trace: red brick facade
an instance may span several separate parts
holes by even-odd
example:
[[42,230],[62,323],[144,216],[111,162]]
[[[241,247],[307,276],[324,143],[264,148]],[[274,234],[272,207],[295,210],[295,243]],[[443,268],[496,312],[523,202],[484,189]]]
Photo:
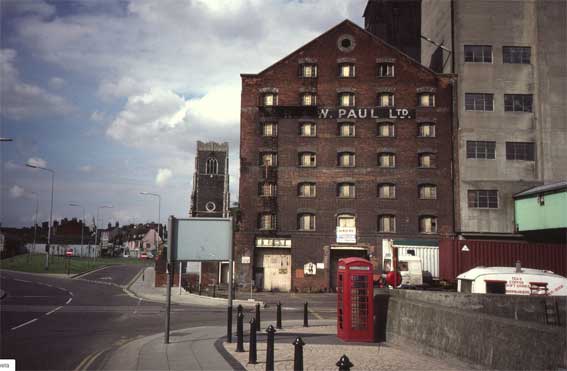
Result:
[[[257,75],[242,75],[240,157],[240,197],[241,221],[235,239],[236,282],[246,287],[254,278],[260,289],[325,290],[333,287],[333,277],[337,259],[349,256],[363,256],[371,259],[380,271],[382,240],[391,238],[434,239],[453,234],[452,143],[452,77],[434,73],[349,21],[344,21],[330,30]],[[408,108],[409,118],[371,118],[370,108],[377,109],[379,92],[394,94],[394,108]],[[340,213],[354,215],[356,225],[356,243],[341,244],[336,241],[337,217]],[[355,99],[355,115],[338,119],[338,93],[354,93]],[[256,247],[257,237],[276,238],[291,242],[291,248]],[[265,232],[259,229],[259,216],[262,212],[276,214],[276,228]],[[395,216],[395,233],[379,233],[379,215]],[[298,231],[298,217],[301,213],[315,215],[314,230]],[[436,217],[437,233],[420,233],[420,219],[424,216]],[[382,199],[377,196],[379,183],[395,184],[395,199]],[[436,186],[437,199],[419,199],[419,184],[431,184]],[[423,122],[435,124],[436,137],[418,138],[418,125]],[[316,197],[298,197],[298,185],[304,182],[315,183]],[[337,197],[338,183],[349,183],[355,186],[355,198]],[[380,168],[377,161],[380,153],[395,154],[395,168]],[[310,121],[316,125],[316,137],[299,136],[299,124]],[[305,152],[316,154],[316,166],[307,168],[299,166],[299,156]],[[419,93],[429,93],[435,96],[435,107],[417,107]],[[277,191],[273,197],[259,196],[260,189],[265,180],[277,184]],[[354,154],[355,167],[338,167],[338,155],[346,152]],[[277,152],[277,166],[260,166],[262,152]],[[378,63],[392,63],[395,72],[393,77],[378,77]],[[317,65],[317,78],[300,77],[302,63]],[[393,123],[395,136],[378,137],[378,123]],[[355,77],[339,77],[339,63],[349,63],[355,66]],[[301,95],[307,93],[316,94],[316,107],[301,109]],[[419,154],[433,154],[434,168],[418,168]],[[339,136],[338,125],[346,122],[355,125],[354,137]],[[276,94],[277,107],[269,108],[262,107],[262,97],[266,92]],[[263,136],[262,123],[277,123],[277,136]],[[287,288],[268,277],[286,274],[290,282]],[[305,275],[304,266],[308,263],[319,263],[315,275]],[[318,117],[319,110],[328,108],[330,113],[325,119]]]

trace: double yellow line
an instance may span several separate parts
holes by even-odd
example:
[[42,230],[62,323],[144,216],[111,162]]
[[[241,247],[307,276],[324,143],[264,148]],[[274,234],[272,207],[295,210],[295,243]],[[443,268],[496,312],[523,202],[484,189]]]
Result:
[[92,364],[106,349],[95,353],[93,353],[84,358],[80,363],[74,370],[75,371],[79,371],[88,370],[88,369]]

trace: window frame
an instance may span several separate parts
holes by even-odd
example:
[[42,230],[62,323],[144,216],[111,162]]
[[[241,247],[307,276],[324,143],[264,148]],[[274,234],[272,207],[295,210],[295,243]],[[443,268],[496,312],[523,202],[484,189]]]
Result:
[[[378,102],[378,107],[395,107],[395,94],[391,92],[379,92],[378,94],[377,92]],[[382,105],[382,97],[384,97],[387,96],[388,98],[388,105]]]
[[[531,64],[531,47],[527,46],[502,46],[502,55],[503,59],[502,60],[503,64]],[[527,51],[527,58],[526,56],[526,50]],[[528,59],[526,63],[526,58]]]
[[[422,122],[417,124],[417,137],[420,138],[436,138],[437,136],[436,123],[432,122]],[[425,130],[421,130],[426,126],[430,127],[429,128],[430,133],[432,133],[432,135],[423,135]]]
[[[504,112],[533,113],[533,94],[504,94]],[[521,106],[521,109],[517,109],[517,104]]]
[[[277,167],[278,159],[277,152],[272,152],[266,151],[268,152],[260,152],[259,161],[259,166],[266,167]],[[271,161],[270,159],[271,164],[266,164],[265,157],[266,156],[267,156],[270,155],[271,157]]]
[[[418,199],[423,200],[437,200],[437,185],[435,184],[428,183],[418,184]],[[427,197],[426,191],[424,190],[429,189],[428,194],[429,192],[429,197]]]
[[[343,63],[339,63],[338,66],[339,71],[338,73],[338,77],[341,78],[355,78],[356,76],[356,64],[354,63],[349,62],[345,62]],[[342,73],[346,71],[348,71],[348,75],[345,75]],[[345,67],[347,68],[345,71]]]
[[[355,199],[356,197],[356,184],[352,182],[339,182],[341,183],[337,183],[336,190],[336,196],[337,198],[346,199]],[[349,190],[346,192],[342,192],[346,189]]]
[[[378,214],[377,228],[379,233],[396,233],[396,216],[392,214],[380,214],[379,216]],[[385,220],[388,220],[388,226],[389,224],[388,230],[384,229],[385,224]]]
[[317,104],[317,94],[312,92],[304,92],[306,93],[301,93],[300,98],[300,100],[301,106],[305,107],[309,107],[316,106]]
[[467,207],[471,209],[499,209],[499,194],[498,190],[485,190],[473,189],[471,190],[467,190]]
[[[378,167],[383,168],[395,168],[396,166],[396,154],[392,152],[381,152],[377,154],[378,166]],[[391,160],[392,163],[388,166],[383,166],[381,160],[382,156],[388,156],[389,160],[391,157],[392,161]],[[387,161],[390,162],[390,160]]]
[[[316,183],[314,182],[299,182],[297,188],[297,196],[301,198],[315,198],[317,195]],[[309,194],[304,193],[304,188],[302,187],[308,187],[309,190]]]
[[[421,215],[419,218],[419,223],[418,230],[419,228],[419,233],[424,234],[437,234],[438,232],[438,220],[437,216],[431,215]],[[429,226],[431,230],[427,231],[425,227],[424,222],[429,219]]]
[[[270,107],[277,106],[278,104],[278,94],[272,92],[262,93],[261,100],[262,106],[266,107]],[[267,104],[267,101],[268,97],[272,97],[272,102],[271,104]]]
[[[297,218],[297,230],[299,231],[303,231],[307,232],[316,230],[316,215],[313,213],[304,212],[306,213],[298,213]],[[303,219],[305,218],[309,220],[307,220],[308,228],[304,228],[306,224],[304,220]]]
[[[354,107],[356,104],[356,97],[355,93],[351,92],[341,92],[337,94],[338,99],[338,103],[339,107]],[[348,104],[344,104],[343,98],[348,97]]]
[[[490,93],[465,93],[465,97],[464,101],[465,107],[465,111],[470,112],[494,112],[494,94]],[[472,99],[472,102],[467,100]]]
[[[267,212],[263,212],[258,214],[258,224],[257,226],[259,231],[273,231],[277,229],[277,218],[276,214]],[[268,220],[264,217],[269,217],[269,223],[264,223],[268,221]],[[265,228],[267,224],[269,224],[269,228]]]
[[535,142],[506,142],[506,160],[517,161],[535,161],[536,154]]
[[[417,106],[421,108],[432,108],[436,107],[436,94],[431,92],[425,92],[421,93],[418,93],[417,97],[418,99]],[[424,97],[428,97],[427,102],[429,104],[423,104],[423,98],[426,98]]]
[[[392,200],[397,198],[396,189],[396,184],[394,183],[378,183],[377,186],[377,195],[378,199],[385,200]],[[384,196],[385,192],[383,193],[382,191],[383,187],[387,187],[388,191],[388,197]]]
[[210,175],[215,175],[219,173],[218,170],[218,159],[217,159],[213,156],[209,156],[206,161],[205,166],[205,174]]
[[[388,138],[395,137],[396,135],[395,124],[391,122],[378,122],[377,125],[377,137],[384,138]],[[388,127],[388,132],[390,133],[391,131],[391,135],[382,135],[382,131],[381,128],[384,127]]]
[[[318,72],[317,63],[303,63],[301,64],[300,65],[300,77],[303,78],[310,79],[314,79],[318,77]],[[311,74],[309,75],[306,74],[306,71],[309,67],[311,70]]]
[[[337,167],[342,168],[352,168],[356,167],[356,153],[354,152],[347,151],[337,152]],[[343,160],[342,159],[346,156],[348,156],[348,163],[347,165],[343,164]]]
[[391,78],[395,77],[395,63],[385,62],[381,62],[377,63],[377,77],[382,78]]
[[[473,63],[492,64],[494,59],[493,56],[493,49],[491,45],[464,45],[464,50],[463,59],[465,63]],[[468,47],[469,51],[466,51]]]
[[[422,153],[418,153],[418,168],[423,169],[433,169],[437,167],[437,157],[435,153],[431,152],[420,152]],[[422,160],[427,156],[429,156],[429,165],[425,166]]]
[[[278,135],[278,123],[274,121],[265,121],[267,122],[262,122],[261,125],[262,137],[277,137]],[[272,128],[271,130],[271,134],[267,134],[267,132],[266,128],[270,126]]]
[[[276,197],[277,195],[277,184],[273,182],[263,181],[264,182],[259,182],[258,189],[258,195],[263,198],[267,198]],[[268,191],[270,192],[266,192],[266,189],[270,190]]]
[[[336,125],[338,126],[338,131],[337,136],[340,137],[356,137],[356,124],[351,122],[340,122]],[[348,127],[348,133],[345,135],[343,132],[343,128],[346,128],[344,127]]]
[[[313,168],[317,166],[316,152],[308,151],[303,151],[298,153],[298,159],[299,161],[298,166],[304,168]],[[305,156],[309,156],[309,164],[304,164],[304,160]]]
[[350,213],[341,213],[343,214],[338,214],[336,217],[336,225],[337,227],[341,227],[341,220],[348,220],[353,222],[353,226],[350,226],[346,225],[342,227],[349,227],[356,228],[357,221],[355,215]]
[[[317,124],[314,122],[300,122],[299,125],[299,136],[302,137],[316,137],[317,135]],[[312,135],[309,135],[305,134],[304,128],[308,126],[311,127],[313,132]]]

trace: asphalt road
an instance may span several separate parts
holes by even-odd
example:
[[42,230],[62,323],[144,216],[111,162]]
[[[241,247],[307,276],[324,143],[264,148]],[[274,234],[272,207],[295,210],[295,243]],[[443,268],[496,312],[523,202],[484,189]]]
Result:
[[[45,275],[36,275],[14,272],[0,271],[1,288],[8,293],[1,302],[1,334],[0,359],[16,359],[16,370],[69,370],[94,369],[107,353],[127,342],[148,335],[163,332],[165,309],[163,304],[148,302],[128,295],[123,289],[139,272],[142,267],[129,265],[107,267],[76,279],[50,277]],[[176,330],[198,326],[223,326],[226,322],[226,309],[217,307],[172,305],[171,329]],[[262,312],[262,322],[275,321],[275,306],[271,306]],[[302,319],[302,312],[296,310],[284,311],[284,319]],[[246,324],[253,310],[246,310]],[[327,317],[322,311],[322,316]]]

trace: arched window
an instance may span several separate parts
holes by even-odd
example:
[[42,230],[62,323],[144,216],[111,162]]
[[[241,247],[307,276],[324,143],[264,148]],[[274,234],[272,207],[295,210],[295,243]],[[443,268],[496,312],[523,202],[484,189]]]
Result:
[[350,214],[339,214],[337,217],[337,226],[340,227],[356,227],[356,220],[354,215]]
[[206,164],[206,168],[205,170],[206,174],[217,174],[218,172],[218,163],[217,159],[213,157],[209,157],[207,160]]

